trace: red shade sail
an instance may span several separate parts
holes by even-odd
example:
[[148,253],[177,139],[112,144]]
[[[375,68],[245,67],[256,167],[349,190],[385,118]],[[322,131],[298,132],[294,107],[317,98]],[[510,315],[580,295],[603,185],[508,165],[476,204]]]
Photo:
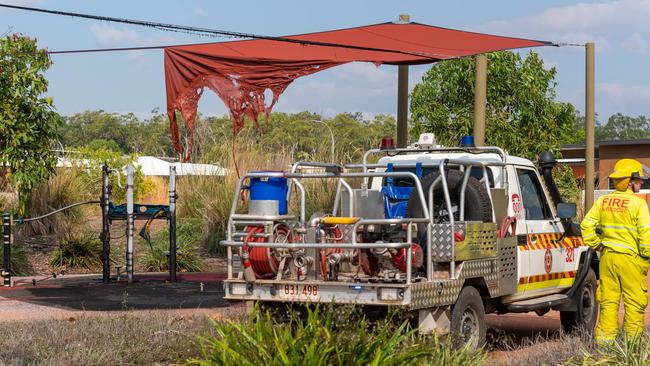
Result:
[[[261,39],[169,47],[165,49],[165,70],[168,114],[175,148],[180,152],[180,147],[175,112],[180,111],[190,130],[190,144],[198,101],[205,87],[210,88],[220,97],[229,110],[234,123],[235,135],[242,127],[245,116],[257,122],[258,115],[263,112],[268,115],[281,94],[294,79],[339,65],[355,61],[372,62],[378,66],[383,64],[398,65],[421,64],[500,50],[554,45],[548,42],[468,32],[415,23],[399,24],[391,22],[354,28],[283,37],[297,42],[293,43],[279,40]],[[264,93],[268,88],[273,95],[271,103],[266,103]]]

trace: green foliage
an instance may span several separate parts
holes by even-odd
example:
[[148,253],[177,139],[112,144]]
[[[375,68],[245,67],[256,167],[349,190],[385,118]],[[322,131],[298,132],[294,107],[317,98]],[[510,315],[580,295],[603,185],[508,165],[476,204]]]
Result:
[[19,194],[19,212],[24,213],[25,203],[31,190],[52,173],[56,163],[56,157],[50,150],[50,142],[57,137],[57,128],[61,122],[61,118],[54,110],[52,98],[42,95],[47,91],[48,83],[43,73],[52,65],[45,50],[38,48],[35,40],[15,34],[0,39],[0,162],[8,168],[12,184]]
[[[27,249],[23,243],[14,242],[11,246],[10,252],[11,256],[10,262],[11,266],[11,274],[14,276],[28,275],[32,273],[33,269],[30,262],[29,262]],[[0,268],[4,268],[4,259],[3,255],[4,251],[4,247],[0,242]]]
[[[575,119],[575,110],[570,103],[555,102],[555,68],[546,70],[541,60],[535,52],[530,52],[523,61],[519,54],[508,52],[496,52],[488,55],[488,72],[486,118],[486,145],[495,145],[507,149],[511,154],[533,159],[537,154],[548,150],[556,152],[562,145],[575,140],[573,127]],[[469,58],[437,62],[424,76],[422,82],[416,85],[411,97],[411,108],[414,127],[412,131],[414,135],[424,132],[434,132],[438,141],[444,145],[457,146],[462,135],[472,134],[473,128],[475,69],[474,59]]]
[[572,202],[580,205],[581,194],[581,190],[571,168],[565,165],[559,164],[553,169],[553,178],[560,193],[565,202]]
[[116,152],[122,152],[121,148],[120,147],[115,140],[110,140],[97,139],[90,141],[86,146],[88,149],[96,151],[97,150],[106,150]]
[[349,314],[341,313],[338,308],[322,310],[318,306],[309,309],[305,322],[294,315],[287,325],[274,320],[270,312],[264,312],[257,308],[248,320],[239,322],[231,321],[214,323],[216,335],[202,338],[203,358],[188,361],[192,365],[367,365],[480,365],[484,357],[482,352],[470,353],[465,350],[454,351],[447,343],[435,337],[426,337],[417,335],[417,330],[409,327],[407,322],[398,323],[392,314],[381,322],[374,324],[362,317],[357,318]]
[[129,136],[133,131],[133,127],[138,124],[138,119],[132,113],[126,114],[107,113],[101,110],[96,111],[87,111],[76,114],[66,119],[65,123],[62,127],[62,143],[67,146],[75,146],[77,147],[89,145],[92,141],[106,141],[118,146],[118,150],[111,149],[111,150],[125,152],[129,151]]
[[[112,201],[117,202],[124,201],[126,193],[126,178],[125,167],[130,164],[136,161],[136,156],[125,156],[120,152],[103,148],[93,149],[90,147],[80,147],[71,160],[77,169],[85,169],[87,173],[83,176],[89,187],[92,187],[92,196],[97,197],[101,196],[102,184],[102,165],[106,164],[112,169],[116,169],[121,170],[119,174],[110,174],[109,177],[112,188]],[[145,180],[140,168],[136,166],[134,181],[134,196],[135,200],[147,193],[149,188]]]
[[[183,272],[201,272],[201,260],[199,255],[202,239],[200,226],[194,220],[186,220],[177,224],[177,254],[176,258],[177,262],[177,270]],[[139,259],[139,261],[146,271],[157,272],[167,271],[169,267],[168,259],[169,247],[169,229],[167,228],[158,233],[152,238],[151,245]]]
[[[288,154],[294,159],[313,160],[314,155],[321,151],[325,152],[322,157],[331,161],[331,143],[333,138],[336,146],[334,160],[341,161],[358,160],[362,153],[370,147],[377,146],[381,137],[395,135],[395,120],[393,116],[385,115],[378,115],[371,121],[364,121],[360,113],[348,113],[325,119],[316,114],[302,112],[293,114],[279,113],[271,113],[268,122],[261,122],[259,130],[253,123],[247,123],[243,131],[239,134],[236,142],[238,146],[254,146],[259,152]],[[62,142],[65,146],[86,147],[95,150],[108,150],[130,154],[161,156],[175,156],[171,146],[169,124],[166,114],[155,114],[150,119],[142,121],[132,114],[108,113],[100,110],[82,112],[67,118],[62,130]],[[224,163],[231,159],[232,123],[228,117],[205,117],[198,115],[195,124],[194,141],[191,154],[192,160],[196,162],[217,162]],[[187,136],[188,132],[185,123],[180,122],[180,136]],[[186,151],[189,147],[188,138],[182,138],[181,144]]]
[[56,267],[61,266],[71,268],[76,268],[95,269],[102,266],[102,243],[99,239],[98,235],[94,233],[86,233],[82,235],[73,235],[68,238],[62,240],[58,249],[54,251],[50,264]]
[[650,119],[644,116],[632,117],[623,115],[620,113],[616,113],[610,117],[605,125],[596,125],[595,130],[595,136],[596,140],[625,140],[646,139],[650,138]]

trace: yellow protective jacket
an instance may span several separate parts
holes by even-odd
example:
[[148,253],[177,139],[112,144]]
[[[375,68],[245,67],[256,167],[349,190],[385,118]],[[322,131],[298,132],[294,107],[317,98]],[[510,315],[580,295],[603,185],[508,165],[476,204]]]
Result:
[[[581,224],[582,235],[585,243],[595,250],[600,244],[617,252],[625,253],[638,254],[646,258],[650,258],[650,215],[646,201],[642,198],[635,195],[630,189],[626,191],[617,191],[600,197],[586,215]],[[602,237],[595,232],[598,226],[602,229]]]

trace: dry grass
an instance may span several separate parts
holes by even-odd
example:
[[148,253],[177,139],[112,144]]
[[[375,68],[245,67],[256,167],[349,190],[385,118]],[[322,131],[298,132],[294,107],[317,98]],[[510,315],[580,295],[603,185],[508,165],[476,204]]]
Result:
[[[56,174],[52,176],[33,191],[27,205],[28,216],[33,217],[42,215],[72,204],[78,202],[99,199],[91,195],[92,189],[84,171],[77,168],[63,168],[57,170]],[[50,236],[56,241],[73,232],[78,234],[82,233],[88,212],[94,209],[99,211],[98,204],[94,207],[84,206],[78,206],[46,218],[24,224],[19,227],[19,236]]]
[[495,349],[490,355],[486,364],[491,364],[507,366],[529,366],[558,365],[567,362],[570,358],[578,355],[581,348],[585,349],[589,348],[590,340],[586,336],[578,335],[568,335],[564,334],[549,337],[539,336],[534,339],[528,339],[521,342],[516,342],[513,340],[505,337],[491,342],[492,349]]
[[183,364],[189,358],[197,357],[201,354],[198,339],[199,335],[212,335],[211,321],[207,316],[133,315],[126,314],[113,317],[88,317],[70,318],[66,320],[51,320],[3,323],[7,336],[0,338],[0,364],[5,365],[164,365]]
[[156,176],[148,176],[143,178],[143,184],[146,188],[145,192],[139,200],[140,202],[150,204],[168,204],[169,200],[168,183],[168,178]]

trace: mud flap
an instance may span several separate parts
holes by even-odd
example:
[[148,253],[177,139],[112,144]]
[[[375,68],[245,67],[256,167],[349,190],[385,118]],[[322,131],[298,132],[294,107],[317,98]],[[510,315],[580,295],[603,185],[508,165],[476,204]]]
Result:
[[449,307],[437,307],[435,308],[420,309],[418,315],[418,330],[420,334],[434,334],[441,335],[448,334],[450,330],[450,311]]

